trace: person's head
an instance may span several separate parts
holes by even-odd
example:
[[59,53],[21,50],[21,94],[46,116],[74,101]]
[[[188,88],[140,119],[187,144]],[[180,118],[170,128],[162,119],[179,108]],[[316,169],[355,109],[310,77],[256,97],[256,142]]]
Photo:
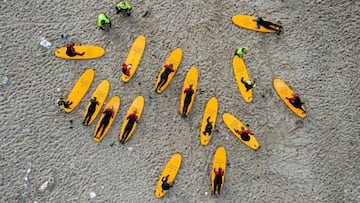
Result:
[[295,92],[293,94],[294,97],[299,97],[299,93]]
[[246,54],[248,52],[249,48],[247,47],[243,47],[245,48],[242,48],[243,53]]
[[133,114],[137,114],[138,110],[137,112],[137,109],[134,109],[133,112]]
[[170,67],[173,67],[173,64],[169,64]]
[[98,98],[94,97],[92,98],[95,100]]
[[220,173],[222,170],[222,168],[220,166],[218,170],[219,170]]
[[193,84],[191,82],[189,85],[189,88],[192,88],[193,86]]
[[109,109],[112,110],[113,110],[113,106],[110,106]]
[[102,25],[105,24],[105,20],[101,20],[101,23]]
[[241,126],[241,130],[244,131],[245,129],[245,127],[243,126]]
[[264,18],[262,16],[258,16],[258,19],[261,20]]

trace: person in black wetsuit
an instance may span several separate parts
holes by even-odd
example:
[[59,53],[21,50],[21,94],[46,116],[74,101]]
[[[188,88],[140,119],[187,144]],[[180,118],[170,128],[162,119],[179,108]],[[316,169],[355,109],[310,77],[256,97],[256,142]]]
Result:
[[250,139],[250,138],[249,134],[253,134],[252,132],[247,129],[245,131],[245,127],[243,126],[241,126],[241,131],[240,131],[236,129],[233,130],[236,132],[239,136],[240,134],[241,139],[244,141],[249,141]]
[[246,87],[246,91],[248,91],[256,87],[256,79],[253,79],[252,83],[251,80],[245,81],[242,76],[241,81],[244,85]]
[[123,133],[122,138],[121,137],[120,143],[124,144],[133,127],[136,121],[136,123],[138,123],[138,119],[137,112],[138,111],[134,110],[133,114],[128,115],[126,119],[128,120],[127,124]]
[[214,169],[215,176],[214,183],[213,194],[215,195],[217,191],[217,195],[220,195],[220,193],[222,182],[222,178],[224,174],[224,172],[220,166],[217,172],[215,168]]
[[207,124],[205,128],[205,131],[203,131],[203,135],[204,135],[208,134],[210,136],[211,135],[213,126],[212,127],[213,122],[211,121],[210,120],[210,116],[208,116],[207,120]]
[[275,32],[279,35],[282,31],[283,27],[280,25],[272,23],[273,22],[263,20],[263,17],[261,16],[257,16],[259,17],[255,20],[257,25],[256,25],[259,30],[261,25],[262,26],[267,29],[277,31]]
[[66,108],[70,108],[70,107],[73,102],[67,100],[66,102],[63,98],[61,98],[57,100],[57,103],[60,108],[60,111],[64,111]]
[[165,189],[165,191],[171,189],[169,188],[173,187],[173,184],[169,184],[168,181],[167,183],[169,175],[165,176],[167,177],[162,177],[162,191],[163,193]]
[[167,64],[163,67],[165,67],[165,69],[161,75],[160,77],[161,77],[160,81],[157,86],[156,90],[160,90],[163,86],[164,85],[165,85],[168,79],[169,74],[175,71],[173,68],[173,64],[169,64],[168,66]]
[[66,44],[67,51],[66,49],[66,54],[71,57],[73,57],[77,55],[82,56],[86,53],[84,52],[80,53],[75,51],[74,45],[75,47],[75,43],[71,42],[69,43]]
[[191,84],[190,83],[189,88],[186,88],[183,93],[186,94],[185,96],[182,114],[185,118],[188,108],[189,104],[190,104],[192,99],[192,95],[194,94],[193,84]]
[[100,104],[99,103],[96,99],[96,97],[95,97],[91,99],[90,100],[90,104],[87,110],[87,113],[83,122],[84,125],[88,125],[90,121],[92,116],[96,109],[96,106]]
[[303,104],[305,104],[301,101],[298,93],[293,93],[291,98],[286,97],[286,98],[295,108],[299,108],[300,109],[305,113],[307,112],[303,109]]
[[[113,106],[110,106],[110,107],[104,110],[103,113],[104,114],[105,114],[101,121],[101,122],[96,132],[96,137],[101,137],[104,132],[106,128],[109,123],[110,119],[113,118],[113,117],[115,113],[113,109]],[[102,131],[101,132],[99,136],[98,133],[99,132],[102,127]]]

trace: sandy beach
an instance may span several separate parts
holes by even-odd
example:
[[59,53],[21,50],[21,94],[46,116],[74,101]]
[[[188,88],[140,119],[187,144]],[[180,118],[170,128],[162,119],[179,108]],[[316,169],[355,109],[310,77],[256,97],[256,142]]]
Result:
[[[115,1],[60,1],[40,0],[20,2],[5,0],[0,5],[1,30],[0,35],[0,131],[0,202],[205,202],[360,202],[360,123],[360,78],[359,63],[360,1],[352,0],[327,1],[323,0],[223,1],[132,1],[133,9],[131,18],[115,12]],[[93,133],[97,120],[90,126],[82,126],[83,113],[95,87],[104,79],[109,80],[111,88],[106,101],[116,94],[121,97],[121,107],[114,123],[101,143],[94,142]],[[257,87],[253,90],[253,103],[245,103],[235,81],[232,65],[232,57],[235,49],[247,45],[250,50],[244,58],[250,76],[257,79]],[[86,45],[102,46],[107,52],[102,58],[90,60],[67,60],[54,57],[55,50],[64,45],[60,36],[69,34],[71,40]],[[59,97],[66,97],[80,75],[88,68],[95,69],[95,79],[89,91],[76,109],[68,114],[59,111],[56,102]],[[285,32],[279,36],[274,33],[261,33],[240,28],[231,22],[231,16],[240,14],[256,16],[261,15],[275,22],[281,21]],[[278,76],[299,92],[309,115],[304,119],[297,117],[280,99],[273,88],[272,80]],[[197,66],[199,73],[199,89],[189,116],[182,119],[179,114],[179,104],[184,77],[191,66]],[[145,107],[139,124],[130,140],[124,145],[117,143],[120,128],[131,102],[141,94],[145,99]],[[121,65],[125,60],[133,39],[142,34],[148,39],[145,51],[135,76],[127,83],[121,81]],[[176,151],[182,154],[183,162],[172,188],[163,199],[157,199],[154,194],[158,179],[166,163]],[[219,100],[217,130],[208,146],[200,146],[199,134],[203,111],[208,100],[213,95]],[[239,141],[226,127],[221,117],[225,113],[231,113],[250,126],[261,146],[256,152]],[[170,84],[161,95],[154,92],[156,78],[168,55],[178,46],[183,50],[182,62]],[[211,175],[213,154],[218,146],[226,147],[228,164],[224,187],[219,198],[211,195]],[[112,22],[112,29],[107,33],[97,29],[97,14],[105,12]],[[43,38],[51,43],[49,50],[39,44]],[[44,192],[38,191],[45,180],[49,183]]]

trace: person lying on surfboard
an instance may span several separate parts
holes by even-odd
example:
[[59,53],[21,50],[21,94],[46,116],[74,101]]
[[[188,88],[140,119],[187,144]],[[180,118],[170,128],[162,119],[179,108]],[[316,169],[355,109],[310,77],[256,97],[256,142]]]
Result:
[[122,70],[123,74],[124,74],[129,77],[130,76],[130,72],[131,64],[128,64],[128,65],[124,63],[123,66]]
[[130,3],[126,2],[120,2],[116,4],[116,14],[118,14],[122,12],[120,11],[125,11],[128,17],[129,16],[131,15],[132,5]]
[[124,144],[133,127],[136,121],[136,123],[140,122],[138,121],[137,110],[135,110],[134,109],[133,114],[128,115],[126,118],[128,121],[122,136],[122,140],[121,138],[120,143]]
[[184,102],[182,115],[185,117],[186,117],[186,112],[187,114],[188,107],[191,102],[192,98],[192,96],[194,93],[193,84],[190,84],[188,88],[185,89],[183,93],[185,94],[185,97]]
[[273,22],[263,20],[263,17],[261,16],[257,16],[259,17],[255,20],[253,20],[257,22],[256,23],[257,29],[260,29],[260,26],[262,26],[267,29],[276,31],[276,32],[279,36],[282,31],[283,27],[280,25],[272,23]]
[[105,15],[107,14],[102,13],[100,15],[99,13],[97,20],[97,24],[99,28],[100,29],[106,31],[104,32],[108,32],[109,31],[111,27],[111,23],[110,19]]
[[77,55],[82,56],[86,53],[84,52],[80,53],[75,51],[75,47],[74,49],[75,43],[71,42],[69,43],[67,43],[66,46],[67,50],[66,48],[66,54],[71,57],[73,57]]
[[207,120],[207,124],[205,128],[205,132],[204,130],[203,133],[204,135],[208,134],[210,136],[213,131],[212,126],[213,122],[211,121],[210,120],[210,116],[208,116]]
[[162,177],[162,187],[161,185],[162,189],[162,192],[164,192],[164,190],[169,190],[172,186],[173,188],[173,186],[172,182],[170,185],[168,182],[167,183],[169,175],[165,176],[167,177]]
[[[104,114],[105,114],[96,132],[96,136],[99,138],[101,137],[104,132],[106,128],[109,123],[110,119],[113,118],[115,111],[114,113],[113,106],[110,106],[110,107],[104,110],[103,113]],[[99,136],[98,133],[99,132],[102,127],[102,130],[100,134]]]
[[217,195],[220,195],[220,193],[222,182],[222,177],[224,174],[224,172],[220,166],[217,172],[215,168],[214,169],[215,176],[214,180],[214,184],[213,193],[215,196],[217,192]]
[[246,91],[248,91],[256,87],[256,79],[253,79],[252,83],[251,80],[245,81],[244,80],[242,76],[241,81],[245,86],[246,87]]
[[59,98],[57,101],[58,106],[59,106],[61,111],[64,111],[65,108],[70,108],[70,105],[74,102],[69,101],[65,101],[63,98]]
[[165,85],[168,79],[169,74],[175,71],[173,68],[173,64],[167,64],[163,67],[165,67],[165,69],[161,75],[160,78],[161,76],[160,82],[158,84],[156,89],[159,90],[161,89],[163,85]]
[[83,122],[84,123],[82,124],[87,126],[88,125],[90,121],[92,116],[94,113],[96,109],[96,106],[100,104],[99,103],[96,98],[97,97],[92,97],[94,98],[90,99],[90,104],[87,110],[87,113]]
[[249,49],[248,47],[241,47],[243,48],[238,48],[235,53],[234,55],[236,56],[236,55],[240,57],[241,59],[243,56],[243,55],[247,54],[247,53]]
[[298,93],[292,93],[292,97],[290,98],[286,97],[287,100],[288,98],[288,100],[295,108],[299,108],[300,109],[305,113],[306,113],[304,109],[303,108],[303,104],[305,104],[301,101]]
[[249,141],[250,139],[250,138],[249,134],[253,134],[250,130],[246,129],[246,131],[244,126],[241,126],[241,131],[239,131],[236,129],[233,130],[236,132],[239,136],[240,134],[241,139],[244,141]]

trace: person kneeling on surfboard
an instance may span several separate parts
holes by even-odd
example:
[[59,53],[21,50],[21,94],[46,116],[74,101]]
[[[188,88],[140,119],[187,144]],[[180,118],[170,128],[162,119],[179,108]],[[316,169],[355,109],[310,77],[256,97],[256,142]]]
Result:
[[70,105],[74,102],[68,101],[64,102],[66,101],[62,98],[61,98],[57,100],[57,103],[60,108],[60,110],[64,111],[65,109],[66,108],[70,108]]
[[208,116],[207,120],[207,124],[205,128],[205,132],[204,130],[203,133],[204,135],[208,134],[210,136],[213,131],[212,130],[212,126],[213,122],[211,121],[210,120],[210,116]]
[[133,114],[128,115],[126,119],[128,120],[128,122],[125,128],[124,132],[122,136],[122,140],[121,138],[120,143],[124,144],[133,127],[136,121],[137,124],[138,122],[138,116],[135,114],[137,114],[137,110],[134,110]]
[[220,195],[220,193],[222,182],[222,177],[224,174],[224,172],[220,166],[217,172],[215,168],[214,169],[215,176],[214,183],[213,194],[215,195],[217,190],[217,194]]
[[190,83],[189,88],[187,88],[184,90],[184,94],[186,94],[185,96],[183,108],[183,116],[187,116],[186,115],[188,109],[189,103],[190,105],[192,98],[193,93],[194,95],[194,89],[192,89],[193,85],[192,83],[191,85]]
[[124,74],[129,77],[130,76],[130,72],[131,64],[128,65],[124,63],[123,66],[122,70],[123,74]]
[[233,130],[236,132],[239,136],[240,134],[241,139],[244,141],[249,141],[250,139],[249,133],[250,134],[254,134],[247,129],[246,128],[246,131],[244,126],[241,126],[241,131],[239,131],[236,129]]
[[[283,28],[281,25],[275,24],[269,21],[264,21],[262,16],[257,16],[259,17],[255,20],[257,24],[258,25],[256,25],[259,30],[261,25],[262,26],[267,29],[277,31],[275,32],[279,35],[281,32]],[[277,28],[274,28],[275,27]]]
[[96,106],[100,104],[99,103],[96,99],[96,97],[95,97],[90,100],[90,104],[87,110],[87,113],[83,122],[84,125],[88,125],[90,121],[92,116],[96,109]]
[[129,17],[131,14],[132,7],[130,3],[126,2],[120,2],[116,4],[116,9],[117,13],[116,11],[117,14],[122,13],[120,12],[124,10]]
[[114,113],[115,113],[113,109],[113,106],[108,107],[110,108],[104,110],[103,113],[104,114],[105,114],[96,132],[96,135],[98,135],[98,133],[102,127],[102,130],[99,136],[96,137],[101,137],[104,132],[106,128],[109,123],[110,119],[113,118]]
[[75,43],[71,42],[69,43],[66,44],[67,51],[66,49],[66,54],[71,57],[73,57],[77,55],[82,56],[86,53],[84,52],[80,53],[76,52],[74,47]]
[[160,77],[161,77],[161,79],[157,86],[157,90],[160,90],[161,89],[163,85],[165,85],[168,79],[169,74],[175,71],[173,68],[173,64],[169,64],[168,66],[167,64],[163,67],[165,67],[165,70],[163,72]]
[[105,15],[107,14],[102,13],[98,15],[97,22],[98,26],[100,29],[105,31],[108,32],[111,27],[111,23],[109,18]]
[[303,106],[304,103],[302,102],[301,101],[298,93],[293,93],[291,98],[286,97],[286,100],[287,98],[289,102],[295,107],[300,109],[305,113],[306,113],[302,106]]
[[162,192],[164,192],[164,190],[169,190],[172,186],[173,188],[173,184],[171,184],[167,183],[167,182],[169,175],[165,176],[167,177],[162,177]]
[[245,85],[246,89],[246,91],[248,91],[256,87],[256,79],[253,79],[252,83],[251,80],[247,81],[244,81],[243,76],[241,79],[241,82]]
[[245,53],[246,55],[249,49],[248,47],[244,47],[242,48],[238,48],[235,53],[234,55],[236,55],[242,58]]

